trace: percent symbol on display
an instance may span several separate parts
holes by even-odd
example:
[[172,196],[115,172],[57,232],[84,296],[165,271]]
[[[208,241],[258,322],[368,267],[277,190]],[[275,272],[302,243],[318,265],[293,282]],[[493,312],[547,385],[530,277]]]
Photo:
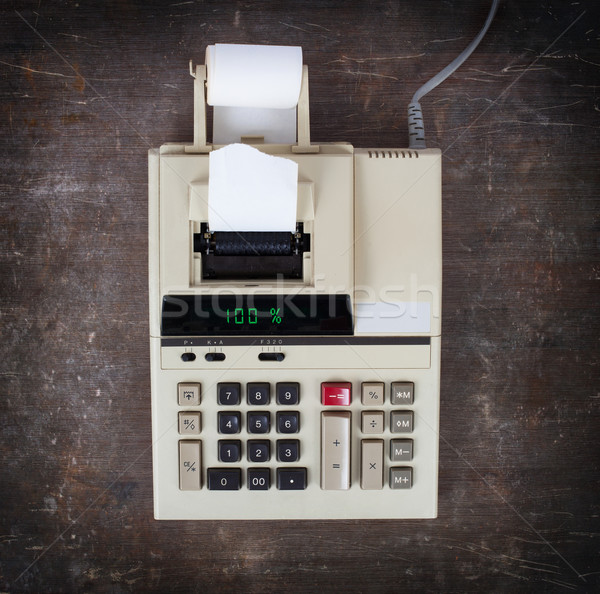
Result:
[[272,317],[272,323],[280,324],[282,320],[281,316],[277,314],[279,314],[281,308],[271,308],[270,313]]

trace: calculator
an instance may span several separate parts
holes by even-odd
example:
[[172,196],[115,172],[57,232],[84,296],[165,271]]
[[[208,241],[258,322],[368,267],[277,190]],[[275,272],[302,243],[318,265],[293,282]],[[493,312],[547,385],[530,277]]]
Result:
[[437,516],[441,321],[441,155],[439,149],[358,149],[346,143],[322,143],[305,150],[299,145],[253,144],[259,151],[296,161],[299,174],[296,230],[290,233],[213,233],[208,225],[207,194],[211,146],[196,151],[185,143],[168,144],[149,152],[149,284],[154,511],[156,519],[262,519],[433,518]]

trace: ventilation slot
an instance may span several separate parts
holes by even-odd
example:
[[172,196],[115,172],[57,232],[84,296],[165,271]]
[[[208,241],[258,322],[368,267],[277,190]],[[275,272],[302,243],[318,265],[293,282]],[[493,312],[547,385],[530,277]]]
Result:
[[412,150],[369,150],[368,152],[369,158],[374,159],[404,159],[419,158],[419,152]]

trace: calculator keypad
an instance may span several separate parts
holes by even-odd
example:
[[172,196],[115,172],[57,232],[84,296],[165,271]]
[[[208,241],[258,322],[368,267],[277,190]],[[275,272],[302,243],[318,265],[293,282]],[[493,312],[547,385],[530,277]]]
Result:
[[[239,490],[245,488],[254,491],[268,490],[273,486],[280,490],[301,490],[307,488],[309,472],[319,473],[321,490],[345,490],[356,488],[366,491],[388,488],[395,490],[411,489],[415,478],[412,465],[414,456],[414,440],[408,437],[414,430],[415,383],[407,381],[384,382],[366,381],[356,387],[359,398],[353,399],[353,382],[328,381],[312,388],[312,397],[318,397],[314,407],[320,411],[320,466],[316,469],[313,461],[302,459],[302,420],[300,411],[292,408],[300,405],[300,382],[278,382],[273,386],[268,382],[238,382],[220,382],[216,386],[215,400],[218,408],[213,429],[220,437],[216,440],[200,438],[208,420],[202,413],[202,401],[211,395],[202,393],[202,384],[191,382],[179,383],[177,387],[178,406],[193,409],[178,411],[177,424],[179,436],[179,489],[184,490]],[[353,460],[358,459],[358,476],[353,477]],[[207,456],[208,448],[215,448],[212,456]],[[212,462],[203,465],[203,455]],[[222,467],[213,466],[213,461],[218,462]]]

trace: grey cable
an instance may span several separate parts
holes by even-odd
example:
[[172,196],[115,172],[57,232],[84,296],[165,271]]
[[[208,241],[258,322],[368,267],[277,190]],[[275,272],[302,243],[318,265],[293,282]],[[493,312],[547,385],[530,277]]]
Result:
[[419,103],[420,99],[441,83],[458,69],[470,56],[479,44],[487,32],[492,22],[499,5],[500,0],[493,0],[488,16],[482,28],[477,35],[459,56],[458,56],[442,70],[420,87],[415,93],[408,107],[409,148],[425,148],[424,128],[421,107]]

